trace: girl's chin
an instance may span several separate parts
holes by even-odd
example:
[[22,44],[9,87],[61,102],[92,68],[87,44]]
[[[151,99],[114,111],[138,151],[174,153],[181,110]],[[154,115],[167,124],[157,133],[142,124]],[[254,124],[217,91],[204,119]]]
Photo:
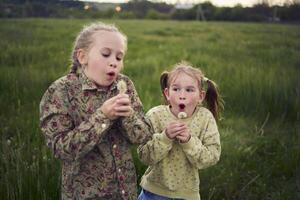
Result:
[[100,80],[95,80],[95,82],[98,86],[103,87],[108,87],[115,81],[113,80],[104,80],[106,81]]

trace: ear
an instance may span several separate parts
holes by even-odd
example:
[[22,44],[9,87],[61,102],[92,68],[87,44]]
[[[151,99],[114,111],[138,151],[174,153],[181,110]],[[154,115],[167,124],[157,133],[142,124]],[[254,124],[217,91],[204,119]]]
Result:
[[78,60],[81,65],[87,64],[87,56],[84,50],[83,49],[79,49],[77,52],[77,56],[76,54]]
[[169,100],[169,89],[167,88],[164,89],[164,94],[167,100],[168,102]]
[[199,97],[199,103],[202,103],[204,101],[206,94],[207,93],[203,90],[201,90],[199,94],[200,99]]

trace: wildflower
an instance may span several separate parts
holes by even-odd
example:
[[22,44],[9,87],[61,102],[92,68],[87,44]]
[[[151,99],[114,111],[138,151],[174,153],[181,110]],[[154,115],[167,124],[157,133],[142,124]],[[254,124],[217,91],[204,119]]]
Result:
[[181,119],[187,118],[187,114],[184,112],[179,112],[177,116],[180,120]]
[[126,92],[127,88],[126,83],[122,80],[118,82],[117,87],[119,91],[120,94],[124,94]]
[[7,141],[7,145],[10,146],[11,144],[11,140],[9,138]]

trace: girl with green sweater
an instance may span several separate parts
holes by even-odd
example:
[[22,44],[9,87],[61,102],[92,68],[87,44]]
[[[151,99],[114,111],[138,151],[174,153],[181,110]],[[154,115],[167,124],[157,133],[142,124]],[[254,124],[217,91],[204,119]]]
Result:
[[[160,105],[149,110],[146,116],[150,122],[152,127],[152,139],[138,147],[138,155],[140,160],[144,163],[149,166],[142,178],[140,183],[142,190],[139,196],[138,200],[162,200],[175,199],[200,200],[199,188],[200,183],[198,170],[206,168],[217,163],[221,154],[220,138],[216,122],[219,115],[219,111],[223,108],[223,104],[214,82],[206,78],[200,70],[191,66],[185,61],[175,65],[171,72],[164,72],[160,77],[161,86],[167,105]],[[202,105],[205,100],[206,108]]]

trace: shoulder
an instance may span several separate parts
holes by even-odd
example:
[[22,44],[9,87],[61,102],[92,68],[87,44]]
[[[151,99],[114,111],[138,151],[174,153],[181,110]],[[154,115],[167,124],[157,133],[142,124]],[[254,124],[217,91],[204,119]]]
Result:
[[167,105],[158,105],[160,106],[156,106],[152,108],[147,112],[146,116],[150,117],[153,116],[157,116],[161,115],[161,114],[166,112],[167,110]]
[[78,86],[78,77],[74,74],[70,73],[58,79],[51,84],[46,91],[43,96],[41,102],[41,104],[44,104],[50,101],[57,101],[61,100],[62,101],[66,101],[68,98],[68,94],[70,89],[71,91],[74,86],[75,88],[77,84]]
[[209,109],[206,108],[201,106],[202,107],[199,107],[197,115],[197,121],[198,121],[205,124],[212,123],[216,123],[215,119],[212,113]]
[[160,132],[164,129],[165,125],[165,124],[168,120],[167,113],[167,105],[160,105],[155,107],[154,107],[149,110],[146,114],[146,119],[149,121],[153,128],[154,132]]
[[68,100],[69,100],[66,89],[69,82],[70,81],[68,75],[60,78],[53,82],[48,88],[44,94],[40,102],[40,119],[41,121],[45,119],[49,116],[55,113],[61,113],[65,114],[68,112],[67,109],[69,104]]
[[200,108],[199,106],[198,114],[204,116],[213,117],[213,115],[210,110],[206,108],[201,106]]
[[60,78],[55,81],[49,86],[48,90],[50,93],[67,91],[69,88],[73,87],[79,83],[78,78],[79,77],[75,74],[71,73]]

